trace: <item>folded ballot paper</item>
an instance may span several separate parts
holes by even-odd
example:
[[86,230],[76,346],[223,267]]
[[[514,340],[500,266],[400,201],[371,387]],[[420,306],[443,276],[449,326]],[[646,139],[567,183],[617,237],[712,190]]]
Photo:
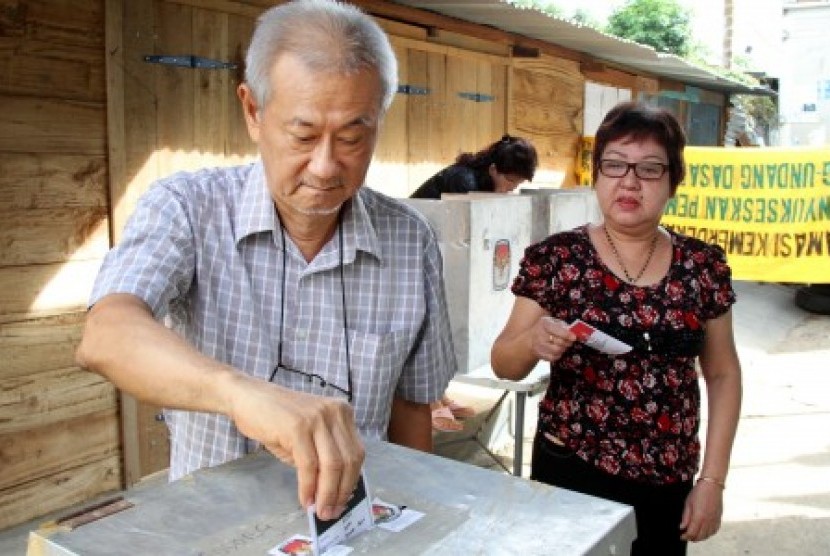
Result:
[[579,341],[601,352],[612,355],[619,355],[631,351],[631,346],[597,329],[581,320],[577,319],[568,326],[569,330],[574,333]]

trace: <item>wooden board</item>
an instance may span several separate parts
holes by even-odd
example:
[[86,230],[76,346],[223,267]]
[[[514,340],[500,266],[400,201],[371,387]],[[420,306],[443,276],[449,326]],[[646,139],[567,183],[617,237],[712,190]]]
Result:
[[537,60],[516,60],[511,75],[511,97],[510,120],[511,132],[533,141],[539,156],[539,167],[533,184],[554,187],[565,187],[577,184],[576,163],[583,126],[584,82],[577,63],[545,57]]
[[95,463],[108,458],[120,456],[119,422],[116,407],[114,406],[108,409],[13,433],[0,433],[0,458],[3,462],[3,472],[0,476],[0,490],[11,488],[18,484],[41,479],[68,469]]
[[102,493],[118,490],[121,484],[120,457],[112,455],[102,460],[93,462],[74,468],[67,468],[57,473],[41,479],[19,483],[12,487],[3,491],[0,497],[0,528],[8,527],[78,503],[85,502]]
[[67,368],[8,378],[0,379],[0,435],[19,433],[49,425],[56,425],[62,422],[97,412],[112,410],[116,405],[116,390],[110,382],[98,375],[75,367]]
[[107,204],[107,180],[106,161],[103,156],[29,153],[0,153],[0,210],[40,209],[59,208],[89,208],[94,207],[105,208]]
[[106,151],[106,139],[105,108],[103,103],[86,102],[0,94],[0,103],[4,107],[0,112],[0,152],[29,154],[34,152],[45,153],[54,153],[103,155]]
[[3,363],[0,367],[0,381],[7,379],[32,376],[40,372],[72,367],[75,363],[75,351],[82,334],[85,312],[75,312],[52,317],[26,320],[19,322],[0,323],[0,351],[3,355]]
[[63,263],[5,267],[0,267],[0,323],[20,321],[36,317],[44,317],[85,310],[94,279],[100,266],[100,260],[83,260]]
[[0,266],[58,263],[73,260],[101,259],[109,249],[109,237],[107,213],[106,208],[99,207],[88,209],[56,209],[0,210],[0,221],[4,223],[0,230]]

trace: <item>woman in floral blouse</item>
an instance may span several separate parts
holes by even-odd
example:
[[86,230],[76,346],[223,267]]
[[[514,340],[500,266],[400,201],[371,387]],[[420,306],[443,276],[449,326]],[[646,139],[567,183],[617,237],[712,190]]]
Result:
[[[592,174],[604,222],[558,233],[528,248],[512,290],[517,297],[511,314],[491,353],[492,366],[498,376],[520,381],[541,359],[551,363],[551,383],[540,405],[531,476],[535,480],[632,505],[635,510],[638,536],[632,547],[632,555],[685,555],[687,541],[701,541],[716,533],[721,521],[723,492],[740,409],[742,375],[733,337],[731,305],[736,301],[723,249],[660,227],[659,223],[665,207],[683,179],[685,135],[672,113],[636,103],[621,103],[607,114],[596,135]],[[608,354],[586,345],[583,330],[569,328],[577,319],[631,346],[625,354]],[[702,463],[699,437],[700,397],[697,362],[709,397],[706,450]]]

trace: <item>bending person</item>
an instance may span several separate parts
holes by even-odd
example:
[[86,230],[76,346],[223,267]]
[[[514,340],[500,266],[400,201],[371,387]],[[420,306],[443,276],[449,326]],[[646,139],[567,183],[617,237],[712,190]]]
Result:
[[[735,302],[730,270],[722,248],[669,231],[659,225],[665,207],[684,177],[684,134],[673,114],[631,102],[613,107],[598,129],[592,161],[595,190],[605,222],[558,233],[527,248],[512,288],[517,297],[509,319],[492,348],[491,363],[498,377],[520,380],[542,359],[551,363],[551,382],[540,404],[537,433],[533,442],[532,479],[632,505],[636,513],[637,533],[632,555],[685,555],[687,541],[701,541],[713,535],[720,527],[723,495],[741,402],[741,372],[733,336],[731,305]],[[622,355],[605,354],[580,342],[567,325],[579,319],[633,347]],[[702,462],[698,433],[701,417],[697,362],[709,397],[706,449]]]
[[[358,479],[364,459],[363,438],[384,439],[430,452],[432,445],[429,403],[440,398],[455,371],[438,242],[426,219],[403,203],[363,187],[382,118],[396,93],[397,67],[391,43],[374,20],[353,6],[328,0],[304,0],[273,7],[260,17],[247,53],[245,82],[237,88],[249,135],[259,148],[259,160],[249,165],[176,174],[155,184],[140,200],[117,246],[108,253],[94,286],[86,327],[77,355],[79,363],[137,398],[164,407],[171,436],[170,480],[240,457],[262,446],[298,470],[298,498],[303,507],[315,503],[320,519],[340,516]],[[167,317],[173,329],[160,323]]]
[[512,191],[525,181],[532,181],[538,162],[537,154],[533,145],[525,139],[504,134],[502,138],[476,153],[461,153],[454,163],[438,172],[426,181],[412,194],[410,198],[440,199],[442,194],[447,193],[492,192],[507,193]]
[[[489,145],[477,153],[461,153],[453,164],[438,172],[421,185],[410,197],[414,198],[439,199],[443,193],[465,193],[481,191],[487,192],[510,193],[525,181],[532,181],[538,162],[537,149],[528,141],[519,137],[504,135],[501,139]],[[458,420],[473,416],[474,410],[455,401],[445,394],[442,399],[432,404],[432,428],[438,431],[452,432],[463,430],[463,424]]]

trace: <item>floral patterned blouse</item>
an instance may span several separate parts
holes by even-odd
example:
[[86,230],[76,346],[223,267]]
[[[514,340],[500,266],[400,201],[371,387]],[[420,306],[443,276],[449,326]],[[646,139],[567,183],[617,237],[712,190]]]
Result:
[[601,261],[588,235],[586,225],[552,236],[527,248],[511,291],[535,301],[554,317],[570,323],[578,318],[634,347],[628,353],[612,357],[576,341],[551,368],[551,381],[539,408],[539,429],[560,439],[583,460],[610,474],[655,485],[691,480],[697,471],[700,457],[699,427],[700,398],[695,361],[703,345],[705,322],[726,313],[735,300],[730,271],[722,248],[669,231],[674,251],[668,274],[657,284],[641,287],[622,281]]

